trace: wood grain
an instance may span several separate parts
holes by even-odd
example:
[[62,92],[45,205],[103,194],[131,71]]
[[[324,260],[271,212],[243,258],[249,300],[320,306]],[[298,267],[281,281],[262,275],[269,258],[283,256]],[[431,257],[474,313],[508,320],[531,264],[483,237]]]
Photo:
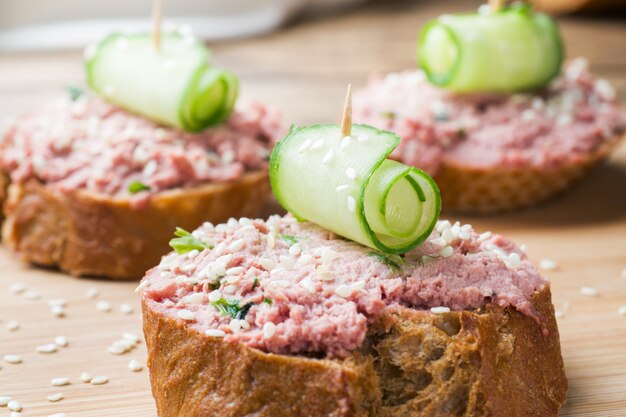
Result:
[[[65,412],[69,417],[156,416],[149,390],[147,370],[134,374],[126,368],[130,359],[145,360],[145,346],[123,356],[110,355],[106,348],[126,331],[140,332],[139,303],[133,291],[135,284],[71,278],[56,272],[22,265],[6,248],[1,248],[0,257],[0,354],[16,353],[23,355],[24,363],[13,365],[0,361],[0,395],[9,395],[23,402],[25,417]],[[544,258],[556,259],[560,270],[544,272],[552,281],[555,306],[564,314],[559,323],[570,392],[562,416],[611,417],[626,416],[626,317],[617,314],[618,307],[626,304],[626,278],[621,275],[626,266],[626,146],[622,146],[609,162],[585,179],[577,188],[537,208],[495,217],[462,218],[480,230],[494,230],[528,246],[528,255],[537,263]],[[378,1],[352,14],[344,13],[321,20],[304,20],[270,36],[213,45],[217,62],[241,74],[244,94],[260,99],[284,109],[285,120],[299,124],[339,120],[346,86],[351,81],[355,88],[362,85],[370,71],[381,72],[413,67],[415,36],[422,22],[441,13],[475,6],[469,2],[422,2]],[[59,93],[64,86],[78,84],[82,78],[79,52],[0,56],[0,118],[31,109]],[[623,53],[626,26],[616,21],[577,19],[562,20],[562,30],[568,46],[568,57],[587,55],[597,73],[613,82],[622,98],[626,97],[626,57]],[[49,356],[35,352],[36,346],[50,342],[61,333],[69,338],[70,345]],[[41,292],[42,299],[35,301],[10,293],[9,285],[22,281],[29,289]],[[60,297],[68,300],[66,318],[53,317],[46,300]],[[95,375],[108,375],[110,383],[94,387],[79,381],[79,375],[85,371]],[[50,387],[51,377],[70,376],[73,384],[63,387]],[[113,303],[114,311],[105,314],[94,307],[99,299]],[[583,296],[580,292],[582,285],[599,289],[599,297]],[[46,401],[46,395],[62,391],[66,398],[55,404]],[[121,314],[118,307],[125,301],[136,307],[132,315]],[[86,290],[95,286],[102,292],[98,299],[87,299]],[[13,333],[5,329],[8,320],[18,320],[22,327]],[[8,415],[8,410],[0,408],[0,416]]]

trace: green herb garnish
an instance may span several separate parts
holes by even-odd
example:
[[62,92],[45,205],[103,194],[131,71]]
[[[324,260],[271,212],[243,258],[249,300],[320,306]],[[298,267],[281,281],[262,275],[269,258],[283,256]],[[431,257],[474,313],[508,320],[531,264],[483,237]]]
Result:
[[208,286],[211,291],[213,291],[219,289],[221,286],[221,282],[219,279],[216,281],[209,282]]
[[296,236],[288,235],[281,234],[279,238],[286,242],[291,246],[299,242],[302,238]]
[[252,290],[253,290],[258,287],[259,283],[259,279],[258,278],[254,278],[253,283]]
[[213,249],[213,245],[201,241],[196,238],[189,232],[177,226],[175,233],[178,237],[170,240],[169,245],[179,254],[183,254],[195,250],[201,251],[205,249]]
[[272,304],[272,300],[268,298],[264,298],[263,301],[264,303],[272,305],[270,304]]
[[70,97],[71,101],[75,101],[86,93],[79,87],[75,86],[67,86],[66,90]]
[[255,303],[248,303],[241,307],[238,300],[228,300],[222,297],[218,300],[210,303],[223,315],[229,316],[235,319],[239,319],[240,320],[244,319],[250,309]]
[[142,191],[149,191],[150,187],[147,185],[139,181],[134,181],[129,184],[128,189],[128,190],[131,194],[135,194]]
[[392,255],[387,255],[377,252],[367,252],[367,255],[375,257],[379,261],[387,265],[395,270],[402,270],[401,265],[405,265],[405,261],[401,257]]

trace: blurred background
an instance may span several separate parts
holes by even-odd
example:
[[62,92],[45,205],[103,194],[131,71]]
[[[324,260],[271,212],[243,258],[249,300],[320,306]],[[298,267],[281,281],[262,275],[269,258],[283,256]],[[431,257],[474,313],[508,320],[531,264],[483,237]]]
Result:
[[[149,28],[149,21],[145,18],[151,6],[152,0],[109,0],[105,1],[65,0],[0,0],[0,51],[33,50],[56,48],[75,48],[96,40],[112,31],[144,30]],[[259,34],[270,31],[299,17],[318,17],[364,3],[368,0],[235,0],[223,1],[178,0],[165,2],[164,12],[167,17],[166,22],[171,25],[189,24],[197,35],[211,41]],[[533,0],[539,9],[555,13],[611,13],[625,11],[626,0]],[[423,5],[435,2],[422,0]],[[472,6],[477,2],[466,2]]]

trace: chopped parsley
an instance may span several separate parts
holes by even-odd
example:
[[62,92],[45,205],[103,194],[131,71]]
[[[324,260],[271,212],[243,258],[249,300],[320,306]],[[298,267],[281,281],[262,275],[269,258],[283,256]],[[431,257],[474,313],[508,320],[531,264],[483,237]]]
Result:
[[79,87],[75,86],[68,86],[66,89],[67,93],[68,93],[71,100],[72,101],[76,101],[77,99],[85,94],[83,90]]
[[218,280],[210,282],[209,282],[208,286],[211,291],[213,291],[219,289],[221,286],[221,282],[218,278]]
[[401,265],[405,264],[405,262],[401,257],[392,255],[387,255],[377,252],[372,251],[367,253],[367,255],[375,257],[379,261],[385,264],[395,270],[400,270],[402,269]]
[[147,185],[139,181],[134,181],[129,184],[128,189],[128,190],[131,194],[135,194],[142,191],[149,191],[150,187]]
[[228,316],[234,319],[242,320],[246,316],[250,309],[255,303],[250,302],[241,307],[238,300],[228,300],[222,297],[218,300],[210,303],[223,315]]
[[302,238],[296,236],[280,234],[280,238],[291,246],[299,242]]
[[263,301],[263,303],[270,304],[272,304],[272,300],[268,298],[264,298]]
[[252,286],[251,290],[253,290],[259,286],[259,280],[258,278],[254,278],[253,282],[253,286]]
[[189,232],[181,228],[177,227],[175,233],[177,237],[170,240],[169,245],[179,254],[183,254],[195,250],[201,251],[205,249],[213,249],[213,245],[201,241],[196,238]]

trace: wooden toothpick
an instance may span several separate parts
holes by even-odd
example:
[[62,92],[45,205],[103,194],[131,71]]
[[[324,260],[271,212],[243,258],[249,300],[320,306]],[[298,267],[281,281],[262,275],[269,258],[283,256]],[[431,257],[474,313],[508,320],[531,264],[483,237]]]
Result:
[[341,127],[341,131],[343,136],[351,136],[352,118],[352,103],[351,88],[351,84],[348,85],[347,93],[345,101],[342,120]]
[[156,50],[159,51],[161,42],[161,31],[162,9],[162,0],[154,0],[153,5],[152,15],[153,23],[153,43]]
[[505,0],[489,0],[489,4],[492,10],[492,11],[496,12],[503,8],[504,6]]

